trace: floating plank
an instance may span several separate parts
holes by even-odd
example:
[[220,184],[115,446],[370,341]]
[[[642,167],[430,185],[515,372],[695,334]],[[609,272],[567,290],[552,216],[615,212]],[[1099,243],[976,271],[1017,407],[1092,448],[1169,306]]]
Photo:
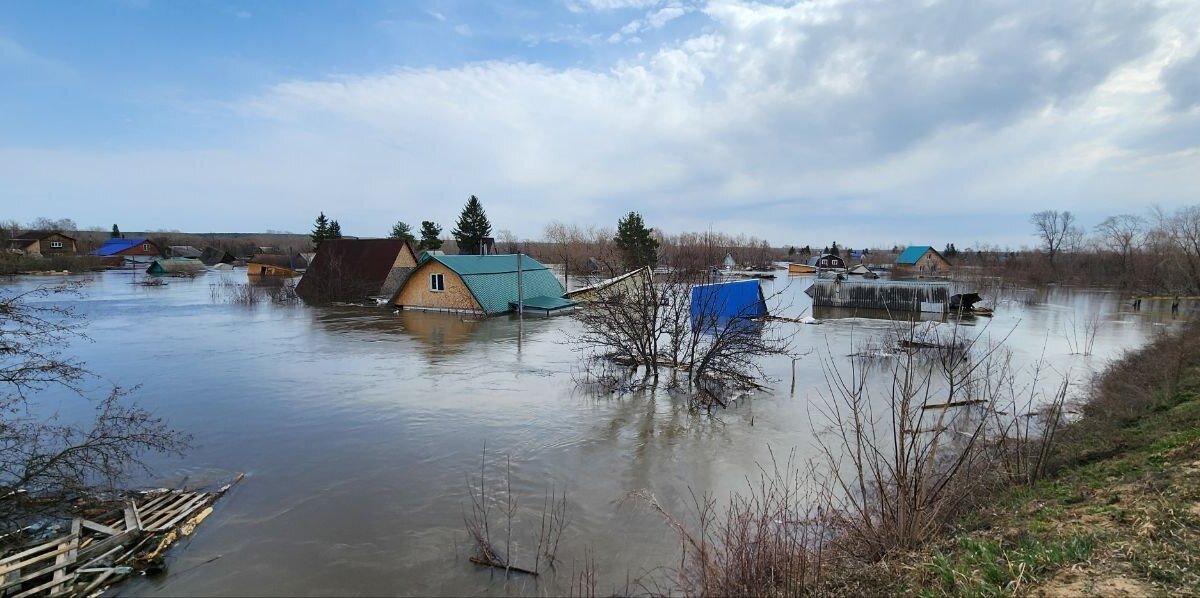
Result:
[[117,535],[121,531],[108,526],[88,520],[84,519],[80,521],[82,526],[83,527],[109,535]]
[[14,561],[36,553],[45,550],[52,548],[65,541],[63,538],[57,538],[13,555],[0,559],[0,573],[7,569],[3,566]]
[[932,409],[941,409],[964,406],[978,405],[987,403],[983,400],[967,400],[969,401],[949,402],[945,403],[927,404],[921,408],[927,410]]
[[[57,580],[52,580],[43,584],[17,594],[12,598],[25,598],[46,590],[59,583]],[[72,573],[67,575],[65,579],[68,582],[75,578],[75,574]]]

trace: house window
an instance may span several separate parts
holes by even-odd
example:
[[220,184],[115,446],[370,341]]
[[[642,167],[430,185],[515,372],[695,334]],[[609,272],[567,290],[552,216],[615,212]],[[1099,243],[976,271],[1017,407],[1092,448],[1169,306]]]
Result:
[[59,241],[51,241],[50,243],[50,247],[53,248],[62,248],[63,246],[63,242]]
[[145,242],[142,246],[143,251],[149,251],[152,249],[151,248],[150,244],[146,243]]
[[444,282],[444,275],[440,273],[435,273],[430,275],[430,291],[445,291]]

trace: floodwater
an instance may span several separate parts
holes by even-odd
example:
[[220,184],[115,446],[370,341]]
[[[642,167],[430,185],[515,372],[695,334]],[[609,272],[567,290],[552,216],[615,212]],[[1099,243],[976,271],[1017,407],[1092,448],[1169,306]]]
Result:
[[[664,394],[590,396],[575,383],[582,366],[569,341],[578,324],[568,317],[518,320],[508,317],[466,322],[461,316],[371,308],[265,304],[249,306],[215,301],[209,286],[221,280],[246,281],[242,270],[174,280],[164,287],[135,286],[128,270],[69,277],[83,283],[83,296],[64,300],[86,318],[89,342],[75,342],[69,349],[113,385],[140,386],[133,396],[175,427],[193,434],[191,448],[182,456],[155,456],[141,485],[220,483],[240,471],[248,474],[190,539],[171,550],[166,576],[124,584],[123,595],[364,595],[563,594],[586,555],[594,560],[602,593],[674,561],[679,544],[660,516],[625,498],[631,491],[648,490],[671,512],[685,513],[692,491],[727,495],[774,455],[813,455],[813,421],[826,387],[821,361],[848,368],[848,355],[860,342],[881,335],[894,323],[849,312],[817,310],[822,325],[792,325],[797,352],[795,393],[790,392],[792,363],[786,358],[768,360],[772,392],[761,392],[709,417]],[[1056,371],[1081,381],[1106,361],[1176,324],[1167,306],[1147,301],[1137,313],[1115,292],[1046,288],[984,296],[996,317],[976,319],[970,330],[1006,340],[1017,364],[1028,365],[1043,357]],[[552,486],[567,493],[572,520],[560,544],[557,574],[512,578],[471,564],[462,514],[468,505],[468,480],[479,473],[486,446],[488,480],[502,482],[506,460],[519,510],[512,532],[519,564],[529,566],[544,495]],[[804,278],[782,277],[762,284],[784,316],[809,314]],[[65,393],[49,392],[39,402],[69,418],[87,413],[87,404]],[[1080,355],[1071,332],[1087,321],[1099,322],[1091,356]],[[0,284],[4,290],[26,289],[60,279],[22,276]],[[496,509],[493,538],[504,545],[503,523]]]

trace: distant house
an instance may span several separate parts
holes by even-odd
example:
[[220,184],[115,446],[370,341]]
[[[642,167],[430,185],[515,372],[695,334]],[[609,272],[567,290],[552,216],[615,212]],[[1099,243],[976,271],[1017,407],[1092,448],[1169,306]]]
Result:
[[183,246],[169,246],[168,249],[171,257],[180,258],[190,258],[197,259],[202,256],[202,252],[198,249],[189,245],[185,245]]
[[807,265],[815,268],[824,269],[846,269],[846,262],[839,256],[831,253],[827,253],[811,257],[808,261]]
[[893,269],[893,274],[914,276],[925,275],[949,275],[952,266],[945,257],[930,246],[909,246],[902,251],[896,259]]
[[520,262],[523,297],[528,306],[526,311],[535,310],[548,314],[574,306],[574,302],[563,299],[563,288],[554,273],[534,258],[522,255],[438,255],[426,254],[389,302],[399,308],[474,313],[493,315],[513,311],[518,301],[518,258]]
[[291,278],[300,275],[300,271],[307,266],[299,255],[258,254],[251,258],[247,264],[247,275],[252,276],[277,277]]
[[146,270],[146,274],[157,275],[190,276],[194,276],[205,272],[206,270],[204,265],[200,260],[192,258],[167,258],[167,259],[155,259]]
[[308,303],[320,303],[358,301],[374,297],[392,297],[417,264],[417,258],[410,243],[397,239],[356,239],[342,238],[323,241],[296,289],[297,294]]
[[232,264],[237,261],[236,257],[224,250],[213,247],[206,247],[201,254],[200,259],[207,266],[214,266],[218,264]]
[[138,262],[153,261],[148,258],[156,258],[162,256],[162,251],[154,242],[144,238],[110,238],[99,248],[92,252],[93,255],[108,258],[123,258]]
[[76,239],[57,231],[24,231],[8,241],[7,249],[13,251],[30,255],[44,256],[67,255],[75,255],[77,252]]

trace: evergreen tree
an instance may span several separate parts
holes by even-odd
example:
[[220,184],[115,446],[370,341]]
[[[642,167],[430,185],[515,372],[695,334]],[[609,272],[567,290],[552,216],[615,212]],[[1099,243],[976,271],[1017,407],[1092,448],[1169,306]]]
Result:
[[794,256],[797,252],[796,248],[794,246],[790,246],[792,247],[789,247],[788,255],[789,257]]
[[418,247],[419,250],[439,250],[444,242],[440,238],[442,228],[432,221],[422,221],[420,233],[421,237]]
[[631,270],[645,266],[655,266],[657,262],[657,251],[659,244],[651,235],[651,229],[647,228],[640,214],[632,211],[618,222],[617,236],[613,240],[622,253],[626,269]]
[[329,225],[327,239],[341,239],[342,235],[340,225],[337,220],[332,220]]
[[456,226],[451,232],[457,242],[460,254],[469,255],[477,255],[480,251],[480,246],[483,239],[491,236],[492,228],[479,200],[475,195],[470,195],[457,221]]
[[801,251],[802,254],[806,255],[811,256],[812,252],[811,246],[809,245],[805,245]]
[[111,238],[118,239],[116,238],[121,238],[121,234],[117,225],[114,223],[112,227]]
[[415,240],[415,237],[410,226],[406,223],[402,221],[398,221],[392,228],[390,238],[403,240],[411,242]]
[[829,252],[833,255],[840,256],[841,253],[838,245],[835,240],[831,246]]
[[318,249],[321,243],[329,237],[330,231],[330,224],[328,219],[322,211],[315,221],[315,226],[310,236],[314,250]]

